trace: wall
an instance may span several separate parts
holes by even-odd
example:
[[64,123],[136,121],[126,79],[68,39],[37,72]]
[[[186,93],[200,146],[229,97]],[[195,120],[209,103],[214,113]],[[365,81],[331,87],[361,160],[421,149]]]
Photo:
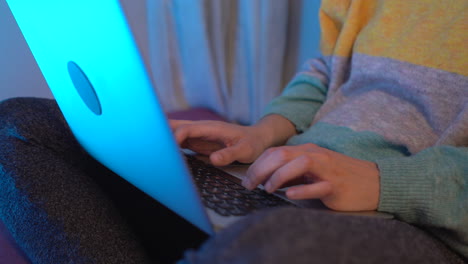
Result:
[[[0,101],[7,98],[22,96],[27,96],[53,98],[44,79],[11,13],[5,0],[0,0]],[[121,3],[129,19],[129,23],[132,28],[144,58],[148,58],[148,42],[146,22],[146,5],[145,0],[122,0]]]

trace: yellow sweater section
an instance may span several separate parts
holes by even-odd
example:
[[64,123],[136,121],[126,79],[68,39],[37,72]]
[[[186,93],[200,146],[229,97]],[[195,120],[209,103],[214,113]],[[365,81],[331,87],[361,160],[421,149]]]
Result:
[[320,12],[320,21],[322,29],[321,48],[323,55],[330,56],[350,57],[354,52],[374,56],[390,58],[419,65],[443,70],[468,76],[468,0],[330,0],[323,0]]

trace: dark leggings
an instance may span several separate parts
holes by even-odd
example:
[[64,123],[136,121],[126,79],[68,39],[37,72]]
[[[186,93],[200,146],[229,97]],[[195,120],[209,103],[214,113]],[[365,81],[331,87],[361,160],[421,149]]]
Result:
[[184,263],[392,263],[461,263],[460,259],[442,244],[415,227],[396,220],[387,220],[368,217],[347,216],[303,209],[281,208],[257,213],[224,230],[210,239],[203,233],[98,163],[81,148],[71,133],[54,100],[25,98],[7,100],[0,103],[0,217],[32,263],[173,263],[186,251]]

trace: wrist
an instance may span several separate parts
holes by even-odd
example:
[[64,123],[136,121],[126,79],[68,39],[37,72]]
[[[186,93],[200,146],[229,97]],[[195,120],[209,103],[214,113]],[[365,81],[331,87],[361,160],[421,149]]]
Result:
[[259,140],[263,141],[265,145],[265,148],[276,146],[284,145],[289,138],[297,134],[294,124],[284,117],[276,114],[271,114],[273,115],[268,115],[261,119],[259,122],[251,127],[256,130],[259,136]]

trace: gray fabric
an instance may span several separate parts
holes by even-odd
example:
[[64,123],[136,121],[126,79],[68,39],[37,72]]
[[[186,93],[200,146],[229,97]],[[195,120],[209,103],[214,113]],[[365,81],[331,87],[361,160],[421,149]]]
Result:
[[164,100],[162,103],[166,110],[180,109],[186,107],[200,106],[212,109],[231,120],[243,123],[252,123],[260,117],[263,109],[271,99],[278,95],[296,71],[308,58],[315,57],[319,54],[319,35],[318,10],[321,1],[317,0],[234,0],[230,1],[208,0],[187,1],[183,0],[148,0],[148,22],[151,71],[157,91]]
[[64,122],[59,115],[54,101],[21,99],[2,102],[0,109],[0,167],[0,216],[18,243],[33,263],[69,263],[71,259],[75,263],[121,263],[120,260],[125,260],[129,263],[144,263],[146,256],[135,238],[104,193],[87,173],[108,173],[94,163],[83,152],[67,130]]
[[185,259],[178,264],[219,263],[230,263],[234,264],[261,263],[277,264],[284,263],[306,264],[315,263],[416,263],[464,263],[461,259],[454,255],[438,242],[428,236],[423,232],[409,225],[399,221],[360,216],[348,216],[311,210],[291,208],[282,208],[259,213],[252,217],[234,225],[211,239],[198,251],[187,251]]
[[[356,131],[371,131],[383,136],[388,141],[394,144],[406,146],[413,155],[426,148],[436,145],[455,144],[462,147],[468,145],[468,135],[463,131],[468,131],[468,119],[464,118],[468,111],[468,77],[440,70],[421,66],[388,58],[376,57],[360,54],[354,54],[352,58],[330,57],[325,59],[329,66],[329,75],[331,80],[326,101],[317,113],[313,123],[324,122],[340,126],[348,127]],[[318,71],[313,68],[312,73]]]
[[99,164],[84,152],[72,135],[55,102],[56,101],[25,98],[8,100],[0,103],[0,218],[12,234],[18,244],[33,263],[128,263],[171,262],[181,257],[184,249],[198,245],[207,236],[197,230],[116,175]]
[[[0,217],[32,263],[171,263],[181,257],[184,249],[195,248],[206,239],[205,235],[96,162],[83,151],[71,134],[61,115],[55,102],[51,100],[24,98],[0,102]],[[190,263],[325,263],[456,263],[461,261],[441,244],[419,230],[401,222],[369,218],[344,216],[297,209],[286,208],[259,213],[247,218],[213,237],[198,251],[191,250],[186,253],[186,261]]]

